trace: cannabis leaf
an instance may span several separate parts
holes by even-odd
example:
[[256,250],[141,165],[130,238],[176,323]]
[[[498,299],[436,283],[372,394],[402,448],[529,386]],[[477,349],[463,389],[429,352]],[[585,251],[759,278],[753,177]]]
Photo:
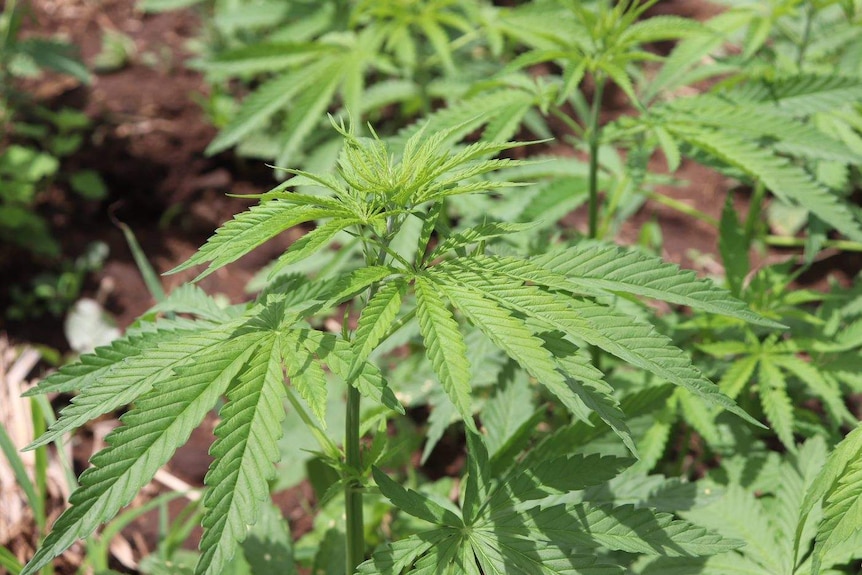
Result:
[[358,573],[393,575],[404,573],[474,573],[575,574],[603,575],[623,572],[617,567],[601,563],[590,550],[598,547],[657,555],[678,556],[697,556],[710,555],[739,547],[741,542],[727,539],[663,513],[627,506],[594,505],[583,503],[541,506],[541,499],[550,494],[578,491],[612,478],[629,461],[597,456],[571,455],[549,461],[531,469],[518,466],[507,475],[497,478],[492,477],[486,448],[480,436],[468,432],[468,473],[462,494],[460,514],[442,506],[425,495],[404,489],[378,469],[373,470],[379,489],[400,511],[422,519],[435,526],[429,530],[378,549],[370,560],[360,566]]

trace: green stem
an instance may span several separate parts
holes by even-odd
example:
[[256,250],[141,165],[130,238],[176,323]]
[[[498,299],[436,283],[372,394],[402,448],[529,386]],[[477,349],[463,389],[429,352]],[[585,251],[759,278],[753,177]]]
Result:
[[[805,247],[806,243],[806,238],[800,238],[772,235],[765,236],[765,243],[771,246],[784,248]],[[862,252],[862,243],[848,240],[827,240],[822,243],[823,248],[832,248],[844,251]]]
[[671,208],[684,214],[718,228],[719,221],[711,216],[692,207],[685,203],[670,197],[654,192],[647,192],[648,199]]
[[599,73],[595,74],[595,90],[591,110],[589,134],[589,237],[595,240],[598,236],[598,174],[601,137],[600,115],[605,81],[604,74]]
[[[363,468],[361,458],[360,406],[361,396],[357,388],[349,382],[347,396],[345,425],[346,425],[344,447],[347,471],[347,475],[344,479],[346,546],[346,575],[352,575],[365,558],[365,539],[363,509],[363,488],[360,478]],[[367,242],[365,253],[367,265],[384,265],[389,244],[400,226],[393,216],[387,218],[385,235],[381,240],[376,253],[372,252]],[[379,283],[375,283],[369,289],[367,302],[373,298],[379,287]]]
[[364,561],[365,550],[362,487],[357,475],[361,467],[360,444],[360,393],[354,386],[350,385],[348,391],[346,413],[346,426],[345,443],[346,463],[353,476],[346,479],[345,484],[346,542],[347,549],[346,558],[346,575],[352,575],[358,566]]

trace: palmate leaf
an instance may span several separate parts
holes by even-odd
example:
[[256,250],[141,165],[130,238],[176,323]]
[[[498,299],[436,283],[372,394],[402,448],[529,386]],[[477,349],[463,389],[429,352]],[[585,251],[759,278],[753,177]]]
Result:
[[602,563],[599,558],[592,554],[584,554],[568,551],[555,547],[545,547],[531,540],[502,534],[490,539],[484,532],[477,532],[472,537],[470,543],[484,574],[505,575],[619,575],[623,573],[622,567]]
[[585,289],[590,293],[626,293],[686,306],[707,312],[737,318],[752,324],[781,329],[782,325],[762,317],[750,310],[746,304],[712,282],[698,278],[695,273],[635,250],[629,250],[612,245],[592,244],[572,248],[552,250],[547,254],[529,259],[547,269],[566,276],[573,290]]
[[199,318],[215,322],[221,322],[228,321],[238,315],[236,309],[242,309],[240,305],[232,308],[221,307],[217,301],[198,286],[193,284],[184,284],[172,290],[165,299],[149,309],[145,315],[153,313],[174,314],[180,313],[193,315]]
[[859,155],[850,149],[840,140],[820,130],[811,123],[806,123],[783,115],[770,108],[737,104],[711,95],[703,95],[696,97],[680,99],[671,104],[671,122],[680,121],[705,129],[714,128],[730,136],[743,138],[751,143],[765,139],[770,142],[770,148],[781,153],[799,156],[809,160],[819,159],[852,164],[862,161]]
[[[590,358],[583,354],[572,343],[557,337],[543,337],[546,349],[550,351],[566,377],[569,388],[577,395],[583,406],[601,419],[622,441],[632,454],[638,455],[638,451],[626,421],[626,414],[621,410],[619,402],[613,394],[614,390],[604,379],[602,374],[591,362]],[[592,426],[594,422],[589,419],[579,418],[586,424]]]
[[476,326],[496,345],[502,349],[529,373],[545,386],[573,411],[584,415],[586,411],[575,394],[570,390],[563,374],[559,372],[553,356],[543,345],[543,340],[538,337],[521,320],[517,319],[504,307],[494,300],[460,285],[456,282],[438,282],[436,284],[453,304],[472,323]]
[[293,387],[306,402],[324,428],[326,425],[326,414],[328,390],[328,380],[326,372],[303,341],[303,332],[288,332],[281,336],[279,343],[287,374]]
[[840,202],[837,197],[811,178],[803,169],[747,140],[719,131],[710,132],[673,130],[677,136],[732,166],[740,169],[751,176],[762,181],[768,189],[780,197],[788,199],[818,216],[822,220],[850,238],[858,241],[862,240],[862,226]]
[[807,362],[796,355],[788,354],[774,354],[770,356],[772,362],[795,376],[807,386],[812,393],[821,399],[834,426],[847,424],[854,425],[858,420],[849,410],[846,405],[839,384],[828,373],[824,373],[815,362]]
[[793,412],[793,404],[788,394],[786,381],[783,374],[767,355],[762,358],[759,365],[759,374],[758,391],[765,414],[778,437],[787,449],[793,451],[795,450],[795,441],[793,435],[793,427],[795,419]]
[[113,341],[109,345],[98,347],[91,353],[82,355],[77,362],[66,365],[40,382],[37,386],[24,393],[25,397],[49,393],[64,393],[85,389],[97,381],[123,360],[140,354],[163,343],[174,341],[200,329],[201,324],[186,320],[162,320],[156,323],[143,323],[136,329],[130,329],[126,336]]
[[[536,96],[524,90],[509,88],[481,94],[473,98],[463,100],[434,112],[426,117],[427,129],[431,134],[447,130],[453,130],[450,137],[454,140],[465,136],[483,125],[490,124],[507,112],[520,112],[523,117],[536,102]],[[518,117],[508,116],[507,129],[486,129],[488,135],[483,135],[483,140],[491,142],[505,142],[512,136],[517,125],[514,120]],[[403,141],[424,129],[425,123],[417,123],[401,131],[398,135],[398,139]]]
[[353,351],[349,343],[339,339],[334,334],[308,329],[296,330],[297,340],[316,358],[327,365],[334,373],[358,389],[362,395],[374,400],[375,402],[401,414],[405,413],[404,408],[394,394],[379,370],[374,364],[367,362],[361,365],[361,371],[357,374],[351,372],[351,366],[354,358]]
[[112,517],[123,506],[129,503],[137,492],[150,481],[158,469],[168,461],[177,447],[183,444],[228,387],[253,352],[258,338],[254,333],[237,337],[222,345],[217,355],[200,358],[196,363],[178,369],[175,376],[159,384],[137,401],[135,408],[121,418],[123,425],[109,434],[106,440],[108,447],[94,456],[90,467],[79,478],[80,487],[70,496],[71,507],[60,516],[50,533],[22,573],[28,575],[35,573],[79,539],[91,534],[99,524]]
[[796,116],[808,115],[820,112],[828,112],[847,105],[852,102],[862,100],[862,80],[853,77],[834,75],[820,75],[807,73],[773,79],[762,79],[748,82],[727,92],[727,96],[736,101],[750,103],[760,103],[766,106],[770,106],[789,114]]
[[[803,507],[803,518],[809,514],[810,510],[819,498],[825,495],[824,518],[817,531],[812,561],[812,574],[816,575],[820,570],[822,561],[829,551],[845,542],[862,528],[862,449],[862,427],[857,427],[839,445],[830,457],[826,466],[807,493]],[[802,521],[797,534],[797,542],[801,533]]]
[[269,272],[269,279],[274,278],[287,267],[305,259],[329,244],[338,233],[351,226],[362,223],[358,218],[336,218],[320,225],[292,243],[288,249],[275,261]]
[[641,575],[725,575],[731,574],[738,575],[764,575],[764,567],[750,559],[732,552],[704,558],[667,558],[661,557],[651,561],[644,566],[634,571]]
[[392,324],[401,308],[401,304],[407,288],[406,282],[400,279],[396,279],[381,286],[377,292],[363,309],[359,318],[352,343],[354,354],[350,367],[348,379],[350,382],[358,373],[359,369],[390,329]]
[[90,420],[133,402],[155,386],[174,379],[174,370],[215,352],[230,339],[233,329],[228,323],[226,327],[196,332],[182,332],[182,337],[172,338],[166,342],[161,342],[150,349],[138,348],[138,354],[125,357],[106,369],[88,373],[87,375],[97,374],[98,379],[91,381],[61,413],[60,417],[47,432],[27,447],[32,449],[49,443]]
[[576,454],[557,457],[516,471],[512,476],[501,482],[488,501],[488,512],[492,513],[501,508],[528,501],[543,499],[549,495],[562,494],[583,490],[588,487],[601,484],[611,480],[632,464],[634,460],[610,456]]
[[463,337],[453,316],[438,293],[436,285],[421,275],[415,278],[416,313],[425,346],[426,354],[434,369],[444,389],[468,427],[475,426],[472,422],[471,395],[471,376],[466,347]]
[[726,536],[743,539],[746,543],[743,553],[767,572],[782,573],[782,554],[766,511],[755,495],[736,484],[732,484],[726,490],[723,496],[714,504],[683,513],[684,517],[700,525],[714,529]]
[[694,525],[686,521],[674,519],[671,514],[655,512],[630,506],[613,507],[578,504],[538,507],[522,513],[510,511],[497,513],[485,523],[477,524],[474,528],[486,533],[503,533],[540,542],[565,546],[586,548],[605,547],[615,550],[652,555],[681,556],[707,556],[743,547],[743,541],[724,538],[706,529]]
[[237,215],[217,230],[215,234],[188,260],[168,272],[170,274],[179,272],[200,264],[209,263],[208,267],[196,277],[196,282],[219,268],[240,258],[268,240],[291,227],[310,221],[328,217],[351,216],[351,212],[302,205],[298,206],[290,202],[274,199],[252,207],[248,210]]
[[513,285],[506,275],[498,275],[492,266],[484,266],[470,258],[458,258],[435,267],[432,271],[440,276],[440,282],[450,284],[461,283],[470,289],[544,325],[547,329],[560,331],[577,341],[582,341],[600,348],[635,366],[655,374],[665,380],[687,389],[707,401],[734,413],[754,424],[760,425],[699,372],[683,352],[671,344],[670,340],[657,332],[649,325],[633,317],[621,314],[609,307],[547,291],[536,285]]
[[464,521],[460,514],[443,506],[427,496],[410,489],[405,488],[390,478],[378,468],[373,467],[373,477],[382,494],[390,500],[398,509],[418,518],[433,524],[442,525],[459,528],[464,526]]
[[246,98],[237,114],[231,121],[208,146],[206,152],[211,155],[221,152],[234,145],[254,130],[261,126],[280,109],[284,107],[293,97],[307,86],[311,85],[318,81],[325,70],[312,66],[305,66],[300,72],[280,75],[268,81],[250,96]]
[[455,251],[461,249],[478,242],[524,231],[532,228],[536,224],[528,223],[513,223],[491,222],[463,230],[451,235],[435,247],[435,249],[428,256],[428,261],[433,261],[434,259],[443,255],[450,250]]
[[436,529],[384,546],[359,568],[359,574],[378,573],[382,575],[455,573],[459,574],[540,575],[615,575],[621,573],[620,567],[601,564],[594,554],[586,554],[581,550],[601,547],[658,555],[683,556],[710,555],[739,547],[741,542],[726,539],[667,514],[627,506],[618,508],[581,504],[542,506],[540,501],[549,493],[568,492],[605,481],[630,462],[616,458],[577,455],[561,457],[533,467],[516,466],[511,473],[498,479],[490,477],[491,468],[481,436],[468,431],[469,449],[464,491],[463,518],[421,494],[407,491],[377,470],[375,475],[382,492],[402,510],[437,525]]
[[276,334],[272,333],[262,339],[238,381],[228,395],[228,402],[220,412],[221,422],[213,432],[217,438],[209,452],[215,459],[204,481],[210,487],[203,501],[206,511],[202,522],[204,533],[200,543],[201,555],[195,573],[213,575],[222,573],[238,544],[246,538],[249,526],[255,523],[261,511],[261,505],[269,496],[268,480],[275,475],[275,463],[280,457],[278,442],[282,432],[281,422],[285,416],[284,405],[286,394],[282,369],[282,354]]

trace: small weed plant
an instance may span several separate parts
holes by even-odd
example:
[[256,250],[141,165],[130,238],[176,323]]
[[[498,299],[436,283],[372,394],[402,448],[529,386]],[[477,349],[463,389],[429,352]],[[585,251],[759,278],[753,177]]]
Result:
[[[490,222],[453,233],[442,218],[448,200],[458,195],[518,190],[513,184],[479,177],[520,162],[490,157],[522,143],[453,145],[449,132],[415,134],[397,156],[378,138],[360,138],[339,125],[345,144],[336,177],[300,172],[218,230],[200,251],[175,271],[206,264],[198,279],[233,261],[287,228],[316,219],[323,223],[294,243],[279,260],[280,267],[312,256],[340,230],[355,234],[363,245],[364,265],[322,282],[291,274],[270,285],[252,305],[222,309],[196,287],[181,288],[157,308],[173,317],[141,322],[124,338],[45,379],[34,392],[81,390],[59,419],[32,447],[42,446],[92,419],[127,404],[134,405],[83,474],[71,503],[22,574],[34,573],[129,503],[224,396],[203,505],[201,552],[195,573],[223,573],[269,497],[286,405],[300,415],[317,438],[322,459],[337,472],[345,508],[346,573],[541,573],[622,572],[609,555],[604,561],[593,549],[672,557],[706,557],[739,548],[745,543],[652,508],[593,499],[583,490],[609,481],[632,464],[638,452],[623,411],[590,352],[597,349],[691,394],[698,402],[722,408],[754,425],[760,425],[695,368],[685,353],[617,300],[637,295],[667,301],[771,329],[781,326],[752,312],[727,291],[651,257],[597,243],[566,246],[535,257],[496,254],[489,246],[492,239],[521,232],[526,225]],[[467,470],[456,503],[404,488],[376,465],[386,458],[386,417],[405,410],[397,398],[398,382],[387,379],[370,359],[376,348],[411,322],[417,323],[424,352],[444,393],[464,423],[468,444]],[[609,427],[630,452],[629,457],[568,453],[565,431],[532,445],[534,420],[504,431],[491,453],[478,427],[496,424],[476,409],[466,335],[471,329],[479,332],[578,422]],[[367,562],[362,498],[377,492],[426,527],[381,548]],[[329,371],[347,383],[344,441],[327,435],[326,422]],[[346,320],[340,334],[315,329],[305,318],[345,305],[344,316],[359,315],[352,330]],[[419,219],[422,228],[410,244],[397,241],[407,219]],[[288,191],[291,186],[311,181],[325,187],[329,195],[309,195]],[[362,448],[365,433],[371,434],[370,447]],[[372,407],[363,418],[362,400]]]
[[[858,2],[736,2],[705,23],[673,16],[648,16],[656,1],[588,2],[537,0],[508,8],[485,2],[256,2],[240,20],[242,2],[209,2],[220,43],[198,63],[215,83],[239,78],[254,87],[238,107],[232,104],[211,152],[235,146],[248,155],[277,158],[287,179],[222,227],[176,272],[201,269],[196,279],[163,298],[120,339],[47,377],[30,394],[78,392],[32,449],[42,449],[89,421],[129,406],[84,473],[65,510],[21,574],[32,575],[122,511],[214,409],[219,414],[201,509],[192,506],[160,550],[141,564],[146,574],[297,574],[297,565],[327,575],[381,574],[560,575],[769,573],[777,575],[854,573],[862,554],[862,433],[847,396],[862,392],[862,297],[858,287],[822,293],[792,288],[824,248],[862,251],[859,209],[851,202],[862,157],[862,74]],[[650,255],[656,237],[631,250],[606,241],[648,199],[715,226],[725,275],[716,283]],[[671,175],[691,160],[718,170],[751,194],[744,219],[729,196],[719,219],[654,191],[670,178],[648,169],[659,152]],[[249,304],[223,306],[194,284],[296,225],[306,231],[254,280],[260,294]],[[305,477],[313,484],[318,507],[312,531],[294,543],[269,494]],[[461,468],[436,481],[423,481],[409,457],[421,448],[423,463],[448,434],[467,449]],[[749,254],[767,245],[805,249],[793,262],[755,267]],[[603,96],[616,89],[632,112],[604,122]],[[586,203],[586,234],[556,225],[561,217]],[[176,549],[197,518],[204,529],[198,554]],[[585,157],[546,156],[548,139],[557,135]],[[326,112],[343,112],[357,121],[325,128]],[[153,10],[198,2],[147,0]],[[675,41],[665,57],[652,48]],[[426,422],[414,408],[431,408]]]

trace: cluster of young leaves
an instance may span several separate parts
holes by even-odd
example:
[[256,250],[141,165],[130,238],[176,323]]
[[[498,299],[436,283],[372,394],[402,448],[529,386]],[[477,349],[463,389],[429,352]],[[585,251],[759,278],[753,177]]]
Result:
[[[200,278],[231,262],[287,228],[316,219],[325,222],[295,242],[278,261],[281,266],[309,257],[341,229],[356,233],[364,245],[368,265],[332,279],[315,282],[295,278],[272,285],[252,305],[224,310],[198,296],[190,307],[183,291],[161,311],[196,314],[196,320],[176,318],[144,323],[121,339],[44,380],[33,393],[81,390],[53,427],[32,446],[42,445],[94,418],[127,404],[135,404],[84,473],[67,509],[23,574],[33,573],[127,504],[224,395],[228,400],[220,412],[207,491],[198,573],[219,573],[259,514],[279,452],[277,444],[286,400],[304,417],[319,439],[324,455],[345,473],[340,450],[323,429],[327,392],[325,366],[376,403],[396,412],[403,410],[378,369],[366,361],[372,351],[409,316],[417,317],[426,355],[443,390],[473,432],[471,376],[463,330],[452,308],[535,378],[578,418],[587,419],[594,410],[633,448],[620,411],[602,375],[579,350],[592,345],[754,422],[693,366],[687,356],[646,323],[612,306],[614,293],[658,298],[768,326],[776,325],[751,312],[724,290],[654,259],[602,245],[566,248],[533,258],[486,255],[481,247],[488,239],[518,231],[522,226],[492,222],[448,235],[440,217],[446,199],[453,196],[507,189],[511,184],[479,177],[516,161],[487,157],[520,144],[476,143],[454,150],[447,132],[411,137],[397,162],[380,140],[359,138],[339,126],[345,143],[337,177],[295,171],[296,178],[260,197],[260,203],[227,223],[189,260],[175,271],[208,263]],[[361,310],[356,331],[339,336],[311,328],[303,318],[367,291],[372,295]],[[412,264],[390,247],[407,217],[422,221]],[[326,187],[332,195],[310,195],[285,191],[288,186],[310,181]],[[601,512],[587,517],[585,526],[608,521]],[[413,294],[413,308],[401,310],[409,289]],[[437,245],[428,248],[436,229]]]

